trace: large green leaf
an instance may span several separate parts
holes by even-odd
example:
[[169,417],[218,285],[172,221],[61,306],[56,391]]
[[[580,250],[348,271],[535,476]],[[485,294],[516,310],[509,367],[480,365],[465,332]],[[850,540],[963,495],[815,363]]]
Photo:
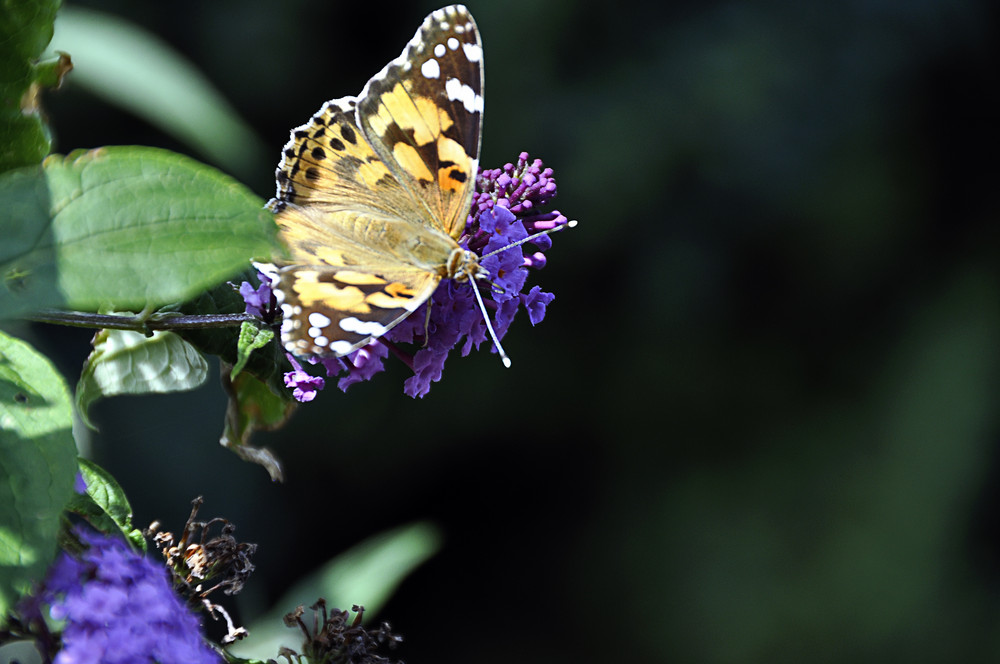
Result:
[[51,39],[56,12],[60,4],[60,0],[5,0],[0,6],[0,171],[38,163],[49,152],[51,140],[48,129],[43,121],[38,102],[38,93],[41,86],[57,83],[68,67],[68,59],[56,60],[64,64],[55,70],[59,72],[53,81],[51,65],[40,66],[35,62]]
[[0,275],[0,318],[19,316],[42,307],[63,306],[86,310],[109,307],[119,310],[134,310],[188,299],[245,269],[250,257],[271,255],[276,229],[271,214],[262,208],[263,201],[239,183],[216,170],[184,156],[164,150],[141,147],[110,147],[46,158],[42,168],[20,169],[0,176],[0,207],[6,211],[0,219]]
[[69,392],[62,379],[48,360],[25,343],[0,332],[0,615],[4,614],[33,581],[40,579],[56,553],[56,539],[60,523],[60,514],[72,496],[77,463],[76,448],[72,434],[72,407]]

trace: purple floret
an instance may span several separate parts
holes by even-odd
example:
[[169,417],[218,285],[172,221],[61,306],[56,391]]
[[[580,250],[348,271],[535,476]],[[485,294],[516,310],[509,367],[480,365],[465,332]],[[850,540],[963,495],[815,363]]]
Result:
[[239,291],[245,302],[245,313],[269,320],[271,313],[274,309],[274,304],[270,280],[265,274],[258,273],[260,284],[256,289],[250,282],[245,281],[240,284]]
[[293,370],[284,374],[284,383],[288,388],[293,390],[293,397],[300,402],[307,402],[314,399],[318,391],[322,390],[325,385],[324,379],[320,377],[314,376],[304,371],[300,363],[290,354],[285,354],[292,365]]

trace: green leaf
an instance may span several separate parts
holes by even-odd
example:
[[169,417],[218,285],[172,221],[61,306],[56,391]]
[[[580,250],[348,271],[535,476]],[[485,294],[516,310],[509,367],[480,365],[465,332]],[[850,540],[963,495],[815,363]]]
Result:
[[265,327],[263,328],[248,321],[244,321],[241,326],[238,344],[238,357],[237,362],[233,367],[229,377],[234,378],[246,365],[252,351],[264,347],[274,339],[275,335],[273,330]]
[[229,398],[223,434],[219,443],[245,460],[265,467],[273,481],[281,481],[283,476],[279,460],[267,448],[257,448],[248,444],[251,436],[256,430],[271,430],[282,426],[291,415],[297,404],[287,389],[280,388],[276,389],[247,372],[240,373],[231,378],[232,371],[226,372],[224,363],[222,382]]
[[282,621],[283,616],[300,605],[308,607],[321,597],[327,600],[327,606],[345,609],[355,604],[364,605],[368,617],[375,615],[403,580],[417,567],[434,555],[440,549],[442,537],[437,528],[427,523],[419,522],[374,536],[337,557],[295,585],[275,606],[272,611],[249,626],[250,637],[230,647],[230,651],[240,657],[259,658],[274,657],[281,646],[300,649],[302,636],[298,630],[285,627]]
[[[50,150],[51,140],[49,131],[42,118],[38,100],[39,89],[43,86],[57,84],[68,68],[68,58],[60,58],[61,66],[54,70],[49,66],[36,67],[35,63],[52,37],[54,20],[60,4],[59,0],[6,0],[0,10],[0,147],[0,171],[39,163]],[[59,73],[53,80],[54,71]]]
[[36,83],[43,88],[60,88],[65,77],[73,68],[72,62],[68,54],[64,53],[60,53],[54,57],[43,60],[37,63],[34,69],[36,76]]
[[114,395],[160,393],[190,390],[200,385],[207,379],[208,365],[203,356],[179,336],[171,332],[157,331],[148,337],[140,333],[120,330],[101,330],[96,335],[93,344],[94,349],[86,361],[76,391],[76,401],[79,412],[88,424],[87,412],[91,404],[98,399]]
[[199,70],[165,42],[134,24],[112,15],[76,7],[66,7],[58,16],[50,49],[71,53],[76,67],[69,83],[85,88],[108,102],[122,107],[178,138],[230,172],[248,178],[251,171],[270,161],[270,151],[236,111]]
[[72,405],[67,387],[51,363],[27,344],[0,332],[0,615],[4,614],[33,581],[40,579],[55,555],[61,513],[73,494],[77,453],[72,433]]
[[185,300],[245,269],[250,258],[271,256],[276,230],[272,214],[263,208],[263,201],[239,183],[212,168],[181,155],[164,150],[134,147],[113,147],[46,158],[42,168],[20,169],[0,176],[0,238],[0,318],[12,317],[45,307],[62,306],[84,310],[103,308],[137,310]]
[[118,530],[129,540],[144,550],[146,543],[140,532],[132,526],[132,508],[120,485],[106,470],[88,460],[79,458],[79,468],[87,487],[85,495],[75,495],[69,506],[69,510],[85,518],[98,530],[105,533],[111,533]]

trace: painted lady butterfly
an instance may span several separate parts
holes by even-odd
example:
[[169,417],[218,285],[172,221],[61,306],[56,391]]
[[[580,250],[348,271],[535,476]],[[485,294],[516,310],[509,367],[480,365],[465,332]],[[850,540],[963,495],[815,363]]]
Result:
[[287,261],[257,266],[269,275],[283,314],[281,337],[286,350],[296,355],[341,356],[362,347],[403,320],[429,298],[444,277],[464,282],[487,276],[474,253],[461,248],[458,241],[465,229],[477,173],[483,112],[483,51],[476,23],[463,5],[452,5],[429,14],[402,54],[369,80],[359,96],[330,100],[305,124],[293,130],[276,173],[278,194],[267,205],[275,212],[280,234],[290,251]]

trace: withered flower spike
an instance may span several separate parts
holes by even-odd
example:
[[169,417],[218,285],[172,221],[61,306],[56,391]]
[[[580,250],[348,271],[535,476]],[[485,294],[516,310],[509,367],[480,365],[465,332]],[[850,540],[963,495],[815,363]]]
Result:
[[[228,644],[247,636],[247,630],[235,625],[225,608],[207,599],[213,592],[221,588],[226,595],[233,595],[239,592],[254,569],[251,559],[256,550],[256,544],[238,542],[234,536],[235,526],[225,519],[217,517],[205,522],[195,521],[204,499],[198,497],[192,501],[192,508],[179,542],[170,531],[163,531],[161,523],[154,521],[146,531],[160,550],[173,579],[175,590],[186,599],[189,606],[204,608],[214,620],[223,619],[227,626],[227,633],[222,642]],[[220,535],[210,538],[209,529],[220,524]]]
[[298,607],[284,616],[283,620],[286,626],[291,627],[298,625],[303,625],[301,618],[304,613],[304,607],[300,604]]
[[389,623],[383,622],[378,629],[369,631],[360,624],[364,608],[355,604],[352,608],[356,615],[353,620],[349,620],[349,612],[333,609],[328,612],[325,601],[321,599],[310,607],[313,612],[314,626],[311,632],[304,626],[302,606],[284,617],[287,626],[298,625],[306,636],[301,655],[310,661],[323,662],[327,664],[393,664],[389,659],[378,654],[377,650],[386,643],[391,649],[402,641],[401,637],[391,633]]

